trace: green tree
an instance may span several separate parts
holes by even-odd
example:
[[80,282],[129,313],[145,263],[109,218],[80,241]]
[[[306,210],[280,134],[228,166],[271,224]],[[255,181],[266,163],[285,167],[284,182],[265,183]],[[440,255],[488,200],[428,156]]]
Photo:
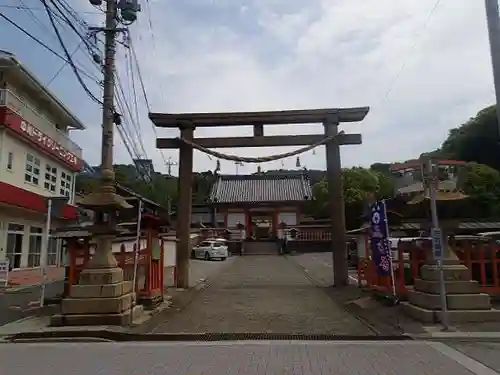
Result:
[[[392,196],[393,188],[392,181],[390,177],[382,173],[359,167],[347,168],[342,170],[342,178],[346,218],[346,226],[352,229],[361,226],[363,212],[368,198],[373,194],[380,198],[387,198]],[[308,207],[308,212],[312,215],[319,218],[329,218],[328,205],[328,184],[325,178],[319,182],[313,185],[313,198]]]
[[474,163],[468,163],[465,168],[465,176],[463,184],[463,190],[470,198],[471,208],[475,217],[492,217],[499,216],[500,212],[500,172],[486,165]]
[[442,145],[440,152],[441,156],[469,162],[474,162],[487,165],[497,170],[500,170],[500,147],[498,125],[495,106],[490,106],[480,111],[476,116],[457,128],[450,130],[449,135]]

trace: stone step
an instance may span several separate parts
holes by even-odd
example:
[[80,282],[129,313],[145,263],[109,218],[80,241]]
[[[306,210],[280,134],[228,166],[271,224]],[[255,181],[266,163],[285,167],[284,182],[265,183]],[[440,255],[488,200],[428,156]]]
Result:
[[63,300],[62,303],[61,310],[64,315],[81,314],[119,314],[130,309],[133,305],[134,297],[134,293],[129,293],[124,295],[116,297],[90,298],[76,298],[70,297]]
[[[470,294],[479,293],[479,282],[470,280],[468,281],[446,281],[445,284],[446,290],[448,294]],[[415,279],[414,284],[414,289],[421,292],[433,294],[440,294],[440,282],[438,281],[431,280]]]
[[125,281],[120,283],[99,285],[84,285],[78,284],[71,286],[71,291],[70,296],[73,298],[85,298],[118,297],[125,294],[131,293],[133,288],[133,281]]
[[[444,279],[447,281],[470,281],[470,275],[468,270],[466,266],[462,265],[445,265],[443,268]],[[436,281],[440,281],[440,273],[439,268],[435,265],[425,265],[421,267],[421,278],[425,280]]]
[[279,245],[275,242],[247,241],[243,243],[243,255],[274,255],[279,253]]
[[[447,308],[450,310],[487,310],[491,308],[491,302],[488,294],[480,293],[474,293],[472,294],[447,294]],[[437,310],[441,309],[441,298],[439,294],[432,294],[413,290],[408,292],[408,298],[410,303],[416,306],[431,310]]]
[[132,308],[117,314],[85,314],[63,315],[64,314],[53,315],[50,322],[51,326],[59,327],[64,326],[123,326],[132,324],[135,320],[140,318],[143,314],[143,306],[137,305]]
[[[452,310],[448,311],[449,324],[477,323],[488,322],[496,322],[500,321],[500,310],[494,309],[487,309],[483,310]],[[403,311],[409,316],[419,321],[426,323],[440,323],[440,316],[441,312],[438,310],[433,310],[420,307],[407,302],[402,302]]]

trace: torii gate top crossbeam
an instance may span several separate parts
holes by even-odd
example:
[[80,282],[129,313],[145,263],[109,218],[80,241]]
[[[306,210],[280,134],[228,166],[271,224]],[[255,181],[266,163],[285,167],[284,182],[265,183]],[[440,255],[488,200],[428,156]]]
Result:
[[159,113],[149,113],[149,117],[157,127],[178,128],[187,125],[198,127],[204,127],[258,125],[258,124],[267,125],[303,124],[312,123],[321,123],[331,118],[338,122],[358,122],[363,120],[369,111],[369,107],[359,107],[357,108],[317,109],[307,110],[266,111],[262,112],[238,112],[216,113],[183,113],[179,114]]

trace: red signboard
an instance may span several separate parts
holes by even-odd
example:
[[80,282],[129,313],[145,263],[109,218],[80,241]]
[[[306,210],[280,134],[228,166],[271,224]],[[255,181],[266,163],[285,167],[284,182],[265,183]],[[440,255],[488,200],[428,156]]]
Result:
[[[43,213],[47,212],[46,201],[46,197],[37,194],[9,184],[8,183],[0,182],[0,203],[1,203],[28,209],[38,212]],[[66,219],[75,220],[77,217],[77,210],[75,206],[71,205],[66,205],[63,209],[61,219]]]
[[73,171],[81,171],[84,161],[65,148],[59,143],[22,118],[17,114],[8,108],[3,107],[4,116],[0,116],[4,118],[3,124],[21,136],[35,145],[39,148],[62,161],[66,165]]

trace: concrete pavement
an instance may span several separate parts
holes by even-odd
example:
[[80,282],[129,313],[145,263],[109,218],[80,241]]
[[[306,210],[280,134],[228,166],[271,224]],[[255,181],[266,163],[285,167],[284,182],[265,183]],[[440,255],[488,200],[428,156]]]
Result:
[[[331,286],[334,284],[333,273],[333,261],[331,253],[308,253],[304,254],[299,254],[290,256],[290,259],[300,265],[310,276],[314,278],[316,283],[321,286]],[[357,284],[357,273],[355,269],[349,271],[350,283]]]
[[[39,311],[40,290],[41,290],[39,285],[25,287],[21,290],[10,292],[0,294],[0,326],[30,316]],[[45,295],[46,298],[53,298],[62,293],[64,288],[64,281],[57,281],[46,284]]]
[[155,333],[169,333],[232,332],[314,334],[357,335],[375,335],[371,329],[340,307],[325,293],[314,285],[301,269],[284,256],[252,256],[234,257],[233,263],[208,278],[208,287],[195,297],[185,308],[174,315],[170,312],[167,318],[154,329]]
[[[190,259],[189,262],[190,266],[189,275],[190,288],[195,286],[209,277],[216,274],[223,268],[231,264],[236,257],[230,257],[225,261],[220,261],[216,260],[212,261],[199,260],[195,259]],[[174,275],[173,268],[167,267],[165,271],[165,287],[173,287],[174,283]]]
[[500,343],[486,342],[463,342],[457,341],[455,342],[447,342],[447,345],[474,359],[482,363],[500,373]]
[[440,375],[444,374],[463,375],[479,374],[484,375],[499,375],[495,371],[478,361],[442,343],[410,342],[291,342],[261,341],[263,342],[182,343],[74,343],[30,344],[1,344],[0,359],[2,366],[2,374],[47,375],[60,373],[62,368],[75,375],[100,374],[114,375],[129,374],[139,374],[162,375],[166,374],[215,375],[226,374],[271,375],[302,374],[300,375],[334,374],[338,375],[371,374]]

